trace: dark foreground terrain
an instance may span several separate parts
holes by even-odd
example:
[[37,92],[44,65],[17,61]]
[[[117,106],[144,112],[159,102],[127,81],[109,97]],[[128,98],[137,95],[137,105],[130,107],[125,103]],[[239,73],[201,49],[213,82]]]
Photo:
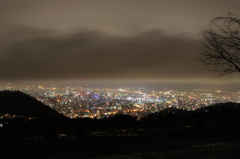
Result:
[[[0,124],[0,158],[7,159],[18,158],[31,159],[35,158],[40,159],[76,159],[80,158],[113,159],[123,158],[130,159],[143,159],[147,158],[158,159],[181,159],[190,158],[194,159],[199,158],[204,159],[221,158],[219,159],[239,158],[240,154],[240,104],[232,103],[219,104],[207,107],[194,111],[179,110],[174,108],[164,110],[160,112],[149,115],[139,120],[132,116],[119,114],[110,118],[98,120],[99,119],[69,119],[48,108],[25,95],[20,98],[15,97],[15,102],[10,102],[12,98],[6,98],[4,95],[13,96],[11,92],[3,92],[4,98],[2,104],[0,95],[0,113],[4,114],[9,113],[6,115],[1,115]],[[36,105],[38,109],[28,109],[24,110],[26,106],[30,107]],[[17,114],[18,116],[9,115],[11,113]],[[24,104],[18,104],[19,101]],[[26,99],[21,102],[22,98]],[[27,115],[32,117],[24,117]]]
[[167,158],[171,159],[176,158],[239,158],[240,152],[240,138],[236,135],[223,136],[219,135],[218,137],[196,137],[196,138],[184,136],[179,139],[169,136],[155,137],[157,136],[145,137],[89,137],[79,138],[63,138],[51,141],[35,139],[21,141],[3,142],[1,143],[0,156],[2,158],[40,158],[52,158],[50,159],[58,158],[62,159],[73,158],[110,158],[108,159],[117,158]]
[[62,159],[93,158],[107,158],[112,159],[123,158],[136,159],[151,158],[155,159],[162,158],[171,159],[178,158],[182,159],[187,158],[239,158],[240,152],[240,130],[235,123],[223,126],[223,125],[210,126],[203,128],[193,128],[191,127],[158,129],[154,128],[140,129],[138,133],[134,130],[118,130],[118,132],[113,132],[109,134],[105,132],[93,132],[87,135],[79,137],[73,135],[61,134],[60,133],[58,139],[49,139],[47,140],[40,136],[36,137],[31,137],[18,140],[2,140],[0,147],[0,158],[37,158],[41,159],[45,158],[53,159],[58,158]]

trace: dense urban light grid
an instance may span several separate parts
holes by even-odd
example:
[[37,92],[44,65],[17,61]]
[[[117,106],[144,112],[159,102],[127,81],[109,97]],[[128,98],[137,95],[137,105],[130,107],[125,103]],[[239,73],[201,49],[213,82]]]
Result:
[[19,90],[28,94],[34,97],[45,104],[68,117],[73,118],[87,117],[99,119],[112,116],[119,113],[131,115],[140,118],[149,114],[160,111],[167,108],[175,108],[187,110],[189,111],[219,103],[224,103],[231,102],[240,103],[240,92],[235,92],[216,90],[193,89],[169,90],[158,91],[141,87],[112,88],[94,88],[70,86],[63,87],[54,85],[50,86],[36,85],[19,85],[8,84],[1,86],[1,90]]

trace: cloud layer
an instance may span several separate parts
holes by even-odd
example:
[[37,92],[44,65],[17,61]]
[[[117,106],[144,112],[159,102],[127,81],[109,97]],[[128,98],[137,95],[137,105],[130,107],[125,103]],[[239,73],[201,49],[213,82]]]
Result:
[[217,16],[225,16],[229,10],[239,16],[240,0],[220,0],[183,0],[179,1],[175,0],[130,0],[59,0],[20,0],[0,0],[0,80],[27,79],[141,79],[205,79],[211,77],[198,60],[199,41],[202,31],[207,28],[209,20]]
[[200,64],[197,60],[198,52],[198,42],[190,38],[186,35],[180,35],[176,36],[164,34],[162,30],[153,30],[129,36],[108,36],[103,33],[95,31],[90,31],[82,30],[70,35],[62,35],[46,30],[40,30],[29,28],[18,28],[16,32],[12,27],[6,27],[4,32],[1,35],[3,42],[1,46],[0,63],[1,78],[12,79],[46,79],[50,78],[57,79],[71,78],[76,79],[129,79],[133,78],[135,79],[174,78],[198,78],[204,76],[204,72]]

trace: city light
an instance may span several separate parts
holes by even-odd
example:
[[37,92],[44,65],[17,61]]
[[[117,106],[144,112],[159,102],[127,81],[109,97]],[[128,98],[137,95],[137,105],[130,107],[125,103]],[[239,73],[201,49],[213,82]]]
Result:
[[68,86],[64,87],[56,86],[28,85],[18,85],[8,84],[2,86],[0,90],[18,90],[28,94],[34,97],[48,106],[62,114],[70,118],[97,118],[99,119],[112,116],[113,115],[119,113],[131,115],[140,118],[149,114],[154,113],[169,108],[176,108],[190,111],[214,104],[232,102],[240,103],[240,92],[229,92],[221,90],[163,90],[141,89],[137,87],[136,88],[132,87],[118,89],[116,88],[98,88],[78,87]]

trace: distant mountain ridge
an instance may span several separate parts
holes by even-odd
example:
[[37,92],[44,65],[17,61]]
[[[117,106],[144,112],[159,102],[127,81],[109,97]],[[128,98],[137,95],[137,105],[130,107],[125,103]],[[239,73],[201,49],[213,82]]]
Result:
[[3,114],[11,114],[22,115],[28,117],[36,117],[39,119],[49,120],[54,119],[52,120],[61,119],[68,119],[65,116],[57,112],[36,99],[36,98],[33,97],[20,91],[13,91],[3,90],[5,91],[0,91],[0,113]]

